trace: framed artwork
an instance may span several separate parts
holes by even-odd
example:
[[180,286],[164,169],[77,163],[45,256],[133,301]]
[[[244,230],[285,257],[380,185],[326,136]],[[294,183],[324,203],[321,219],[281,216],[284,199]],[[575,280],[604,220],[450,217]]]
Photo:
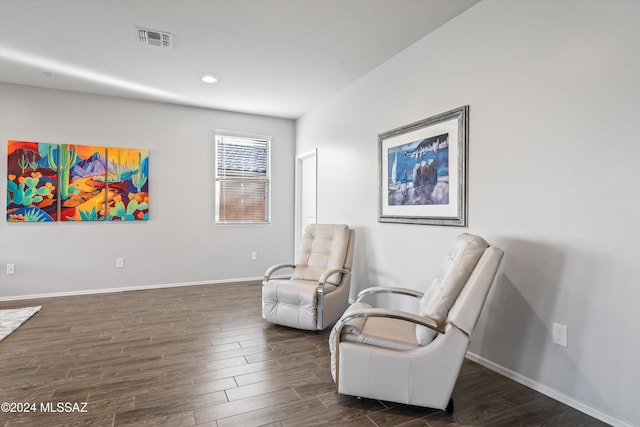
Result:
[[8,222],[37,222],[62,221],[69,222],[92,221],[137,221],[149,219],[149,152],[145,149],[45,143],[9,140],[7,154],[7,188],[6,201]]
[[461,226],[467,226],[467,159],[469,106],[464,106],[447,112],[382,133],[378,135],[379,151],[379,194],[378,221],[382,222]]

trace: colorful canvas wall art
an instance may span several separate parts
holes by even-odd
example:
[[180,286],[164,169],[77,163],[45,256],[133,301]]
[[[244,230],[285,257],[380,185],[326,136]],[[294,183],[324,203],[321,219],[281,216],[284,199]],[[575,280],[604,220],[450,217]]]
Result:
[[7,157],[7,221],[14,222],[32,222],[53,221],[57,220],[58,202],[57,194],[58,180],[57,172],[52,166],[52,155],[55,155],[55,144],[9,140],[8,144]]
[[148,151],[139,149],[108,147],[107,151],[108,155],[108,200],[107,207],[109,220],[121,220],[125,221],[136,220],[148,220],[149,205],[148,188]]
[[149,167],[148,150],[128,148],[46,143],[18,141],[8,141],[7,222],[62,221],[77,221],[148,220],[149,211],[148,174]]
[[81,145],[60,144],[58,148],[58,166],[60,187],[61,221],[105,221],[106,204],[106,148]]

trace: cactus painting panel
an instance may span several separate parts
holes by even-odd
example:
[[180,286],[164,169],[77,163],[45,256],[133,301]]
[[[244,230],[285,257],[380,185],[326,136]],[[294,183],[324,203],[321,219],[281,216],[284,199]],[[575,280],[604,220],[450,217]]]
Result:
[[72,144],[56,144],[9,140],[8,145],[7,168],[7,221],[16,222],[57,221],[125,221],[148,220],[149,211],[148,150],[128,148],[91,146]]
[[148,220],[149,211],[148,174],[149,169],[148,150],[128,148],[108,147],[107,151],[108,163],[107,169],[108,193],[107,214],[109,220],[123,221]]
[[106,147],[79,145],[62,144],[58,146],[59,151],[57,167],[59,174],[60,221],[105,221],[106,215]]
[[32,222],[53,221],[57,220],[58,200],[57,196],[58,176],[57,171],[54,167],[57,161],[57,144],[35,142],[17,141],[9,140],[7,154],[7,221],[14,222]]

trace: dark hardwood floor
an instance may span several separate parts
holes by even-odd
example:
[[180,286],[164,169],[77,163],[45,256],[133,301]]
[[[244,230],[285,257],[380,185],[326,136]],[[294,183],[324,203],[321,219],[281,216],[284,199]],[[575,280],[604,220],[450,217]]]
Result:
[[[353,397],[336,394],[329,368],[328,330],[320,333],[306,332],[268,324],[260,318],[260,286],[257,282],[234,283],[7,302],[0,302],[0,309],[42,305],[42,310],[0,343],[0,402],[35,403],[35,413],[0,413],[0,426],[121,426],[126,425],[161,426],[406,426],[599,426],[605,424],[469,361],[465,362],[454,392],[455,410],[453,414],[435,410]],[[82,410],[82,403],[87,402],[85,412],[50,412],[63,402],[62,409]]]

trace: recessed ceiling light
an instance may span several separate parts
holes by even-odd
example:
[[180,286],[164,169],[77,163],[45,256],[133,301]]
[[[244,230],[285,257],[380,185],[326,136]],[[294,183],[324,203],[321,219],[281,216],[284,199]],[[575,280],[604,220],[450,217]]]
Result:
[[213,83],[217,82],[217,78],[211,75],[204,75],[206,76],[202,77],[202,81],[208,83]]

